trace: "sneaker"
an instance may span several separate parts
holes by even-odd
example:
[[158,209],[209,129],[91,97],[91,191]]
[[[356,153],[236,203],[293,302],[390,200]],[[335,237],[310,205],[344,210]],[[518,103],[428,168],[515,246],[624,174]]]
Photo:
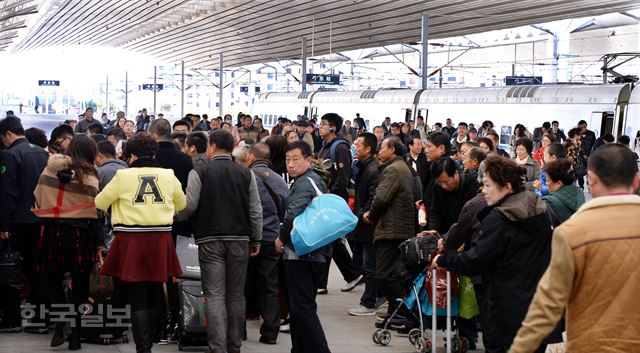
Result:
[[288,318],[287,320],[283,320],[280,325],[280,332],[290,333],[290,321]]
[[375,309],[371,308],[371,309],[366,307],[362,305],[358,305],[357,307],[352,308],[347,311],[348,314],[354,316],[371,316],[375,315]]
[[341,292],[348,292],[352,290],[359,284],[363,281],[364,277],[361,275],[359,275],[356,279],[348,283],[347,284],[346,286],[341,289],[340,288]]
[[328,290],[325,288],[321,288],[317,290],[317,294],[319,295],[323,295],[328,293]]
[[2,325],[4,326],[0,326],[0,333],[18,333],[22,332],[22,327],[20,326],[5,325],[7,326]]

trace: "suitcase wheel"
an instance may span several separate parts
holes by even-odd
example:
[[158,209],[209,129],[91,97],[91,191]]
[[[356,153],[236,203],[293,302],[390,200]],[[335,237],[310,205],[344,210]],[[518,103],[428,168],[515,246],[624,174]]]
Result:
[[182,343],[178,343],[178,349],[179,351],[183,351],[184,347]]
[[105,345],[109,345],[110,343],[110,339],[106,338],[104,338],[102,344]]

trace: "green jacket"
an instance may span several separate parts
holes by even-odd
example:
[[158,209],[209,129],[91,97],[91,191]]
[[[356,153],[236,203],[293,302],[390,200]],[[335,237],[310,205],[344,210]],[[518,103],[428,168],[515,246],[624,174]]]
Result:
[[415,215],[416,211],[415,202],[415,183],[414,178],[407,164],[402,157],[396,156],[392,160],[381,166],[381,172],[378,185],[375,192],[375,196],[372,202],[369,215],[373,221],[377,222],[374,235],[375,241],[382,240],[401,240],[408,239],[416,235],[416,230]]
[[554,192],[550,192],[548,195],[541,197],[550,207],[553,212],[558,218],[561,224],[573,215],[572,214],[577,211],[580,206],[585,203],[584,193],[583,189],[572,185],[567,185]]

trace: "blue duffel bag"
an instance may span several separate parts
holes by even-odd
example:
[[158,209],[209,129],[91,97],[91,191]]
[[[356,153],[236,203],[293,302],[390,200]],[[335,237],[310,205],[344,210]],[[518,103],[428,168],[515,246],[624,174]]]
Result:
[[291,240],[296,254],[299,256],[307,254],[324,246],[329,244],[354,230],[357,224],[358,220],[351,210],[346,202],[339,196],[332,194],[323,194],[312,179],[308,178],[312,185],[316,191],[317,195],[302,213],[295,218],[293,224],[293,228],[291,232]]

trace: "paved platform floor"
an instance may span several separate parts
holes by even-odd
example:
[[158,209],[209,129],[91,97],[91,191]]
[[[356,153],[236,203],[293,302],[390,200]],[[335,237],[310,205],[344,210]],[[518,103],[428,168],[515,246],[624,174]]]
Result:
[[[375,345],[371,338],[374,328],[375,316],[355,317],[347,315],[346,310],[357,304],[365,286],[359,286],[351,292],[343,293],[338,289],[345,284],[337,270],[333,265],[329,286],[329,294],[318,296],[319,313],[332,353],[356,353],[395,352],[410,353],[415,351],[406,337],[400,337],[394,334],[389,345],[385,347]],[[0,334],[0,353],[38,353],[66,351],[66,344],[56,348],[50,348],[49,343],[53,334],[43,335],[21,333],[19,334]],[[248,340],[243,343],[242,353],[281,353],[290,352],[291,345],[288,333],[280,333],[277,345],[266,345],[258,342],[260,321],[248,321]],[[132,341],[128,344],[116,344],[107,346],[83,343],[81,352],[102,353],[135,353],[135,346]],[[154,345],[153,352],[158,353],[179,352],[176,343],[166,345]],[[205,352],[207,347],[185,347],[185,352]],[[444,352],[443,332],[439,332],[439,352]]]

